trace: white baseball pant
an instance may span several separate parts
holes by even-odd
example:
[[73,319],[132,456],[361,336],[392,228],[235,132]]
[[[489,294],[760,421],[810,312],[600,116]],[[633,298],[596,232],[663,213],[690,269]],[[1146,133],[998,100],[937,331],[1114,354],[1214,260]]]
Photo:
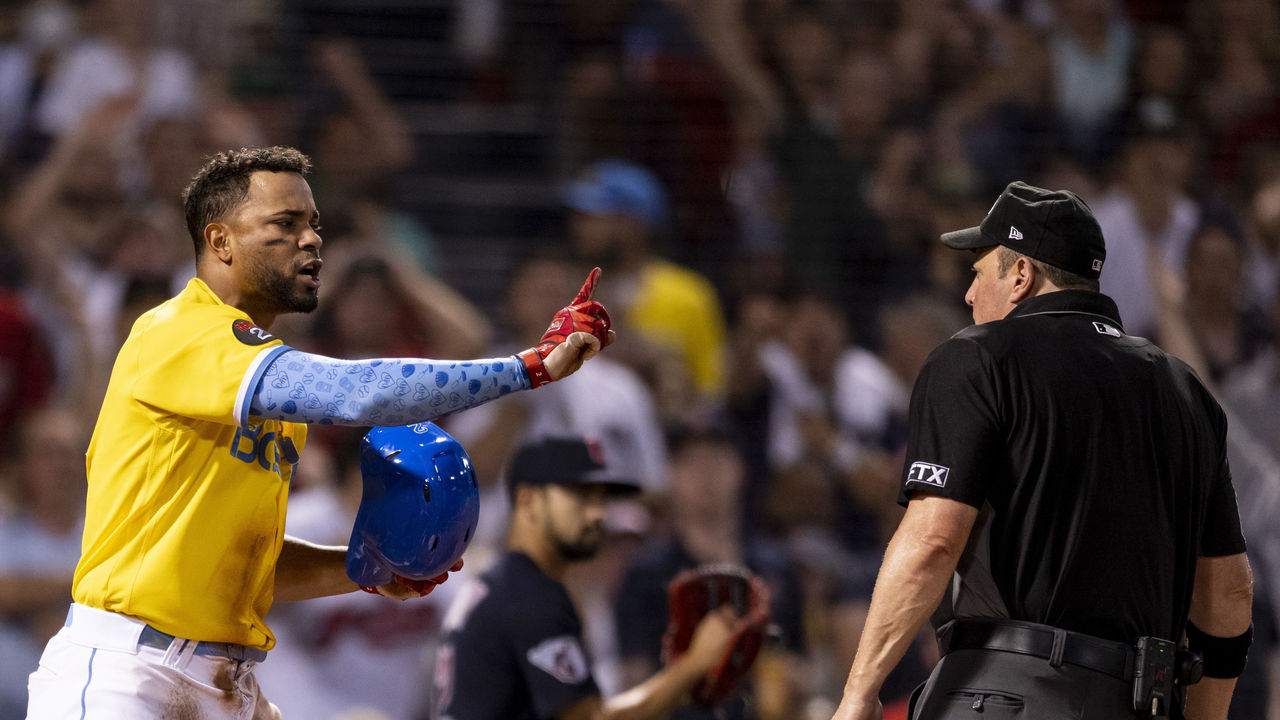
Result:
[[[29,678],[28,720],[79,720],[189,718],[204,720],[280,720],[279,711],[263,697],[252,671],[258,662],[253,659],[233,659],[217,649],[224,646],[164,636],[134,618],[73,603],[65,626],[48,643],[36,671]],[[168,641],[164,648],[156,647],[158,636]]]

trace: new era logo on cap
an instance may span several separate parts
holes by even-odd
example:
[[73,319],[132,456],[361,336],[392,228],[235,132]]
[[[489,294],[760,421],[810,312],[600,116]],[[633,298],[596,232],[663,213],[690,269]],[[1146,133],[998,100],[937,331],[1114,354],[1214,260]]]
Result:
[[1070,191],[1038,188],[1016,180],[1009,184],[979,226],[946,233],[941,236],[942,242],[949,247],[962,250],[977,250],[1002,244],[1019,253],[1085,278],[1098,279],[1105,257],[1105,244],[1100,227],[1084,200]]

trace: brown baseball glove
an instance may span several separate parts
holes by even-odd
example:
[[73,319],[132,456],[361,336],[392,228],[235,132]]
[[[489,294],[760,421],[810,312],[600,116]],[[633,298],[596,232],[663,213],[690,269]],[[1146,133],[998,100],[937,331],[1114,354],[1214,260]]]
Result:
[[734,638],[721,659],[693,690],[693,703],[703,706],[714,706],[727,700],[732,696],[751,667],[767,636],[771,611],[769,590],[764,582],[744,567],[727,564],[702,566],[681,572],[668,585],[669,619],[663,642],[663,661],[670,663],[688,650],[696,625],[706,614],[726,604],[734,608],[738,617],[734,629]]

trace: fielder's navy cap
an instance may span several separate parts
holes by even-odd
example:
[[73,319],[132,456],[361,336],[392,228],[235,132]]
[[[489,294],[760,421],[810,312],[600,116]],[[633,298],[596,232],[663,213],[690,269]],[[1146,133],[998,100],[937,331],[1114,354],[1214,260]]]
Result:
[[979,226],[942,234],[940,240],[950,248],[970,250],[997,245],[1002,245],[1027,256],[1083,277],[1094,279],[1099,277],[1106,255],[1105,244],[1100,227],[1087,204],[1077,194],[1064,190],[1051,191],[1016,181],[1008,185]]
[[618,159],[605,159],[594,163],[576,180],[568,185],[565,191],[565,203],[571,208],[588,213],[606,215],[626,215],[640,220],[652,229],[660,228],[667,220],[667,199],[661,183],[652,172],[638,165]]
[[520,448],[512,460],[506,477],[512,489],[521,484],[527,485],[604,486],[609,496],[624,496],[638,494],[642,489],[635,481],[614,476],[607,468],[599,442],[579,437],[553,437],[537,440]]

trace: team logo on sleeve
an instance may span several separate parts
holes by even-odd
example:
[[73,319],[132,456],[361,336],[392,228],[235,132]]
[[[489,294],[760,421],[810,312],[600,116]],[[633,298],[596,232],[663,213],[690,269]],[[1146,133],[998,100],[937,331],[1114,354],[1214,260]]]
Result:
[[233,322],[232,327],[233,334],[238,340],[244,344],[252,346],[263,345],[274,339],[274,336],[269,333],[265,330],[244,319],[238,319]]
[[528,651],[527,658],[532,665],[546,672],[564,684],[578,684],[590,677],[585,655],[577,638],[571,635],[563,635],[546,639]]
[[948,467],[917,461],[910,466],[907,476],[907,483],[915,482],[944,488],[950,471]]

